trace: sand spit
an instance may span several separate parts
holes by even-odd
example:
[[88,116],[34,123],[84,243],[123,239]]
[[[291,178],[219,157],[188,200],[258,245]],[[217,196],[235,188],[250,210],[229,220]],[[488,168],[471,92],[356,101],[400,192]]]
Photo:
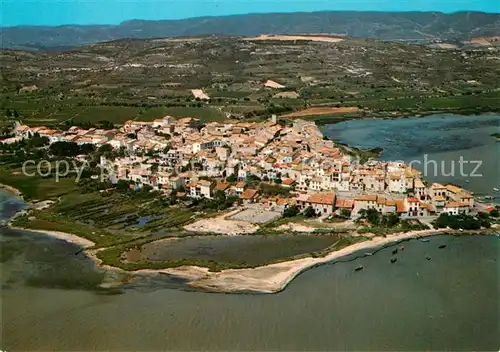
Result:
[[[209,272],[205,273],[195,280],[191,280],[198,268],[188,271],[190,275],[191,285],[209,291],[230,293],[233,292],[245,292],[274,293],[282,291],[293,279],[301,273],[315,266],[333,261],[340,258],[362,250],[368,250],[409,239],[439,235],[450,231],[446,229],[434,230],[414,231],[406,233],[392,235],[385,237],[375,237],[371,240],[355,244],[329,254],[324,257],[318,258],[307,258],[274,264],[264,266],[251,269],[231,269],[222,271],[218,273],[213,273]],[[181,271],[174,269],[168,269],[167,273],[187,278],[185,268]]]
[[94,246],[96,244],[91,241],[73,234],[55,231],[29,229],[18,227],[9,226],[11,229],[16,230],[33,233],[37,233],[42,234],[62,240],[71,243],[75,244],[82,247],[86,249]]
[[85,254],[95,262],[97,266],[107,270],[116,271],[131,274],[142,274],[151,275],[166,274],[185,279],[190,286],[212,292],[231,293],[251,292],[260,293],[274,293],[282,291],[293,279],[301,273],[313,267],[332,261],[359,251],[373,249],[410,239],[446,234],[450,229],[415,231],[391,235],[384,237],[374,237],[370,240],[358,243],[330,253],[322,258],[306,258],[246,269],[230,269],[219,272],[210,272],[207,268],[192,266],[156,270],[152,269],[143,269],[135,271],[125,271],[119,268],[103,265],[101,260],[95,255],[102,249],[90,249],[95,243],[71,234],[53,231],[41,231],[14,227],[12,229],[44,234],[79,245],[86,249]]

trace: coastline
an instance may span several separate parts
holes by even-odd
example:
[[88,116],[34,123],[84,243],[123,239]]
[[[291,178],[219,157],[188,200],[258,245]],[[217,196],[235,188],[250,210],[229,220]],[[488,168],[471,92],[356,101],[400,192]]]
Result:
[[[81,246],[84,250],[85,255],[91,259],[98,268],[130,274],[159,275],[164,274],[171,275],[186,280],[187,285],[209,292],[226,293],[277,293],[285,289],[289,283],[302,273],[317,266],[331,262],[363,250],[371,250],[413,239],[442,235],[450,232],[450,229],[425,230],[394,234],[386,237],[374,237],[370,240],[357,243],[329,253],[323,257],[315,258],[311,257],[260,266],[255,268],[239,269],[229,269],[218,272],[210,272],[208,268],[195,266],[185,266],[176,268],[158,269],[142,269],[134,271],[127,271],[123,269],[103,264],[101,260],[96,256],[97,252],[103,249],[91,249],[95,244],[91,241],[72,234],[54,231],[28,229],[8,226],[15,230],[25,231],[36,234],[41,234],[56,238]],[[477,234],[482,232],[457,232],[455,233],[466,234]]]
[[5,190],[13,195],[17,198],[23,200],[22,192],[18,189],[8,185],[1,183],[0,184],[0,190]]

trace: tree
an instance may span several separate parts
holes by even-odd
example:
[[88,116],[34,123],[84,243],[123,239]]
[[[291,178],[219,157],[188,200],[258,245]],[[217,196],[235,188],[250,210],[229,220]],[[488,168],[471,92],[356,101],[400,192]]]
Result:
[[152,164],[151,165],[151,169],[150,167],[151,173],[153,173],[154,174],[158,172],[159,166],[159,164],[158,163],[154,163]]
[[101,154],[105,154],[106,152],[110,153],[113,152],[113,147],[109,144],[104,144],[98,148],[98,153]]
[[116,185],[116,189],[118,190],[125,191],[130,189],[130,183],[128,181],[124,180],[118,180],[117,184]]
[[308,206],[304,211],[303,213],[305,217],[309,218],[314,217],[316,216],[316,212],[312,206]]
[[384,226],[391,227],[398,225],[400,221],[400,218],[398,214],[396,213],[390,213],[392,214],[383,215],[382,217],[382,221],[381,221]]
[[293,217],[299,214],[300,213],[300,209],[296,206],[293,206],[289,207],[284,210],[283,217],[286,218]]
[[346,210],[345,208],[340,210],[340,215],[345,218],[350,218],[351,214],[351,211],[347,209]]
[[80,152],[80,148],[76,143],[70,142],[56,142],[52,144],[51,144],[49,148],[51,154],[57,157],[73,157],[77,156]]
[[234,173],[233,175],[228,176],[226,179],[227,182],[232,183],[236,182],[237,181],[237,177]]
[[493,217],[499,217],[500,215],[500,211],[498,209],[494,209],[490,212],[490,216]]
[[19,112],[18,114],[17,110],[14,110],[14,118],[19,118]]

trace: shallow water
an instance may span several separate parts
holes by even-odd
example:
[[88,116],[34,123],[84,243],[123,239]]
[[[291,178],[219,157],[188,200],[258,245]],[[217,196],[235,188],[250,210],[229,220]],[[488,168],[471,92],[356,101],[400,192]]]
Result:
[[[391,264],[392,248],[383,249],[372,256],[348,262],[325,265],[306,272],[293,281],[283,292],[273,295],[243,295],[213,294],[167,289],[144,290],[140,287],[131,287],[122,295],[104,296],[82,289],[58,289],[24,285],[2,290],[3,336],[2,347],[7,350],[192,350],[498,350],[500,319],[498,296],[500,297],[498,256],[500,248],[500,238],[480,236],[466,237],[433,237],[427,244],[416,240],[405,242],[405,250],[397,253],[398,262]],[[73,267],[66,267],[67,274],[77,278],[82,272]],[[361,263],[365,269],[355,273],[354,268]],[[61,275],[54,269],[46,275]],[[447,248],[439,249],[440,244],[447,244]]]
[[206,260],[213,260],[218,263],[254,265],[262,265],[269,262],[292,257],[298,255],[320,251],[326,249],[338,241],[337,237],[333,236],[319,235],[272,235],[268,236],[259,235],[237,236],[225,237],[215,236],[193,237],[155,242],[143,246],[143,253],[152,261],[189,259]]
[[[494,187],[500,189],[500,144],[490,135],[500,131],[500,116],[491,114],[477,116],[437,115],[421,118],[409,118],[390,120],[353,120],[336,124],[322,126],[322,132],[329,137],[362,148],[371,148],[380,147],[384,149],[381,158],[385,160],[401,160],[409,163],[413,161],[413,165],[425,174],[424,179],[434,182],[452,183],[460,185],[478,194],[496,196],[496,201],[500,203],[500,193],[494,191]],[[479,169],[473,173],[478,161],[482,163]],[[461,171],[460,166],[461,156],[464,163]]]

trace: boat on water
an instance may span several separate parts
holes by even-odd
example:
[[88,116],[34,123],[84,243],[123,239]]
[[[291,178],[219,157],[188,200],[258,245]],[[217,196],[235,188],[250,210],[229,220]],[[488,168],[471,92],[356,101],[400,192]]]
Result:
[[466,183],[470,183],[470,180],[465,180]]
[[364,267],[362,266],[364,265],[360,265],[356,267],[355,270],[356,271],[364,270],[363,269]]
[[430,242],[430,240],[426,238],[422,239],[421,238],[421,242]]
[[84,251],[84,248],[81,249],[76,252],[75,251],[75,255],[78,255]]
[[446,248],[446,246],[444,243],[443,245],[441,245],[437,248],[442,249]]
[[366,251],[365,256],[372,256],[373,254],[374,253],[367,252]]
[[493,188],[493,189],[495,192],[499,192],[500,190],[497,188]]
[[397,248],[393,250],[392,253],[393,254],[397,254],[398,253],[398,249]]
[[430,256],[426,256],[426,258],[429,262],[431,259],[431,257]]
[[393,257],[395,258],[391,258],[391,263],[395,263],[397,260],[397,258]]

